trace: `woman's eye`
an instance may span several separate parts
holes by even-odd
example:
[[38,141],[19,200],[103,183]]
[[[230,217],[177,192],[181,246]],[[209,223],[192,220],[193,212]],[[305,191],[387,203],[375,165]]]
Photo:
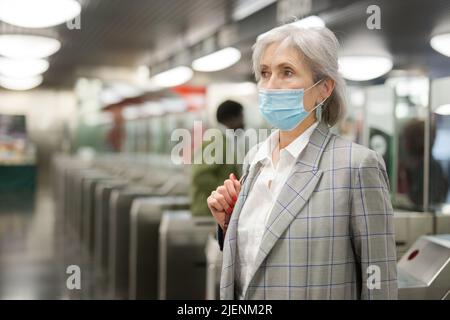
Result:
[[284,74],[286,75],[284,76],[292,76],[293,74],[292,70],[285,70]]
[[262,71],[261,73],[261,77],[263,78],[267,78],[269,75],[270,74],[266,71]]

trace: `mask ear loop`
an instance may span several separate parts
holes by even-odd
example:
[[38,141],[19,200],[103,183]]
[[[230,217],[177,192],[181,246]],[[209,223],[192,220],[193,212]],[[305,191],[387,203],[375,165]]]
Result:
[[321,82],[322,82],[323,79],[321,79],[319,80],[311,86],[308,88],[304,89],[304,93],[305,92],[309,90],[314,87]]

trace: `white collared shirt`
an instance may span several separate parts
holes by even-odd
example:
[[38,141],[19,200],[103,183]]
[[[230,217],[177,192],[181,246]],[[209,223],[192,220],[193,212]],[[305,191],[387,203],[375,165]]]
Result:
[[313,131],[317,127],[318,121],[312,125],[286,147],[280,151],[278,161],[275,167],[273,162],[272,155],[273,150],[278,146],[279,136],[279,130],[272,133],[260,146],[250,163],[251,167],[261,160],[262,164],[261,171],[254,184],[246,200],[239,217],[237,233],[237,245],[235,279],[235,284],[237,288],[238,299],[244,299],[243,294],[246,290],[251,280],[256,257],[260,246],[266,223],[268,219],[276,200],[292,169],[296,160],[307,144]]

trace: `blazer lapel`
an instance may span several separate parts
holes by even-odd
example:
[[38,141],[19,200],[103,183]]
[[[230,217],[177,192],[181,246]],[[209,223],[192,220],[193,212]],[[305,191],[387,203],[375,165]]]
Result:
[[242,189],[239,195],[238,201],[237,201],[231,217],[229,223],[228,229],[227,231],[227,235],[230,234],[231,239],[236,238],[237,228],[237,223],[244,204],[253,185],[260,172],[262,166],[262,162],[257,162],[252,168],[251,166],[249,172],[245,180]]
[[248,195],[261,170],[262,164],[261,162],[257,162],[254,166],[250,167],[247,177],[244,177],[243,185],[231,217],[225,237],[223,251],[223,262],[221,280],[221,298],[226,300],[234,298],[234,266],[236,257],[237,225],[238,219]]
[[293,169],[282,189],[271,212],[267,221],[266,227],[256,259],[254,268],[252,278],[277,241],[309,199],[322,175],[322,171],[318,170],[318,164],[324,149],[330,138],[329,128],[325,123],[321,122],[313,132],[308,143],[297,159]]

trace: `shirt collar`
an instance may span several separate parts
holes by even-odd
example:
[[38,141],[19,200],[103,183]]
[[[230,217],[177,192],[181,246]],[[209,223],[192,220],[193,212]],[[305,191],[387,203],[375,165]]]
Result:
[[[255,155],[251,164],[252,166],[258,162],[267,160],[271,162],[272,152],[278,144],[279,138],[279,130],[275,130],[260,146]],[[292,157],[297,158],[301,152],[307,144],[314,130],[317,127],[318,123],[317,121],[308,128],[299,136],[288,145],[285,149]]]
[[287,146],[286,145],[285,150],[289,152],[294,158],[297,158],[306,146],[314,130],[317,127],[318,123],[317,121],[308,128],[299,136]]
[[255,155],[251,164],[252,165],[256,164],[258,162],[267,160],[270,161],[272,152],[273,150],[277,145],[278,144],[279,130],[274,130],[270,135],[263,143],[261,143]]

